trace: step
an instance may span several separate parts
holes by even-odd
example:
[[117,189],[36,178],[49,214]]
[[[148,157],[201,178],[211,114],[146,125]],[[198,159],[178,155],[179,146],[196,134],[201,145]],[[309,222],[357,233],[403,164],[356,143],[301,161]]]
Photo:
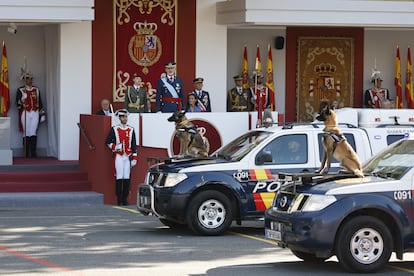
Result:
[[88,177],[87,173],[77,170],[70,170],[66,171],[41,171],[19,172],[0,172],[0,183],[11,181],[16,182],[23,182],[21,181],[30,182],[42,181],[46,182],[51,181],[51,182],[62,181],[78,181],[87,179]]
[[103,195],[98,193],[88,191],[90,192],[42,192],[26,193],[22,192],[16,193],[0,193],[0,208],[9,207],[42,207],[49,206],[53,207],[64,206],[79,206],[104,205],[104,199]]
[[11,192],[64,192],[87,191],[91,191],[91,184],[88,180],[79,181],[81,180],[75,181],[64,181],[48,181],[50,182],[39,181],[23,182],[9,181],[5,182],[1,181],[0,184],[0,193]]

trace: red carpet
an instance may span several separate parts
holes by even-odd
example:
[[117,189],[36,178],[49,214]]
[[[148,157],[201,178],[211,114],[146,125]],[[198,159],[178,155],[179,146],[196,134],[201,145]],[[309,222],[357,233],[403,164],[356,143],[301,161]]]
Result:
[[55,158],[13,158],[13,166],[1,166],[0,177],[0,193],[21,192],[68,192],[91,191],[91,185],[88,179],[88,174],[79,169],[79,160],[69,161],[60,161]]

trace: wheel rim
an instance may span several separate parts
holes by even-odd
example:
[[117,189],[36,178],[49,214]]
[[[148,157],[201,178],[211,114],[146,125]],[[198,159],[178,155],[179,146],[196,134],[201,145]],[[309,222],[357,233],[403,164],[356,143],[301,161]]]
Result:
[[373,263],[378,260],[381,256],[383,252],[384,248],[384,244],[383,239],[380,233],[375,230],[371,228],[363,228],[356,232],[353,236],[350,242],[350,247],[352,256],[359,262],[363,264],[369,264]]
[[205,227],[210,229],[214,229],[220,226],[224,223],[226,214],[226,211],[224,205],[220,202],[216,200],[212,199],[206,201],[201,204],[198,210],[198,219],[201,224]]

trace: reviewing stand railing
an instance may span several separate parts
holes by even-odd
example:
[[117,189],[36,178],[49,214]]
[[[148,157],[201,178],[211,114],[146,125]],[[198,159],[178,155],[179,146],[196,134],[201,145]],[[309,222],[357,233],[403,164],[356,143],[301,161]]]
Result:
[[89,150],[94,150],[95,148],[90,141],[89,137],[88,137],[86,132],[84,128],[79,124],[81,123],[77,123],[78,126],[81,132],[83,138],[86,143],[87,143]]

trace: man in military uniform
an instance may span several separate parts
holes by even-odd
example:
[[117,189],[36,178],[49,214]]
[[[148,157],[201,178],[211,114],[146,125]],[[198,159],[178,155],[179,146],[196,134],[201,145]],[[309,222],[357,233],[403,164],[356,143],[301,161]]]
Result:
[[19,128],[23,133],[23,148],[25,157],[37,157],[36,149],[37,145],[37,132],[39,124],[39,121],[45,121],[45,113],[43,109],[42,101],[40,95],[40,90],[36,87],[32,85],[33,77],[31,73],[24,73],[21,78],[21,79],[25,81],[25,85],[18,88],[16,95],[16,104],[19,111]]
[[389,101],[389,94],[388,89],[384,88],[381,87],[382,81],[382,80],[379,74],[379,71],[374,71],[374,72],[371,78],[371,82],[375,85],[373,87],[365,91],[364,100],[364,107],[369,108],[383,108],[384,103]]
[[134,82],[132,86],[128,86],[127,89],[125,96],[124,107],[131,113],[141,113],[148,112],[147,91],[143,86],[142,83],[142,77],[134,73],[133,78],[133,82]]
[[115,160],[115,170],[114,174],[116,178],[115,184],[115,188],[117,199],[117,205],[128,205],[127,198],[129,194],[130,182],[130,171],[137,163],[137,149],[135,129],[127,124],[129,112],[125,109],[122,109],[115,112],[115,116],[119,117],[120,124],[112,127],[106,139],[106,144],[113,153]]
[[251,90],[247,88],[243,88],[243,77],[239,75],[233,77],[233,78],[235,82],[235,87],[234,87],[227,92],[227,111],[230,112],[248,111],[252,111],[252,95]]
[[197,105],[201,110],[201,112],[211,112],[211,103],[209,94],[210,93],[202,89],[203,87],[203,83],[204,79],[200,77],[193,79],[194,89],[194,90],[190,92],[196,96],[197,104]]
[[156,97],[156,112],[174,112],[185,108],[184,95],[184,87],[181,78],[176,76],[176,62],[169,62],[165,64],[165,69],[166,73],[163,73],[157,83],[156,90],[157,90]]

